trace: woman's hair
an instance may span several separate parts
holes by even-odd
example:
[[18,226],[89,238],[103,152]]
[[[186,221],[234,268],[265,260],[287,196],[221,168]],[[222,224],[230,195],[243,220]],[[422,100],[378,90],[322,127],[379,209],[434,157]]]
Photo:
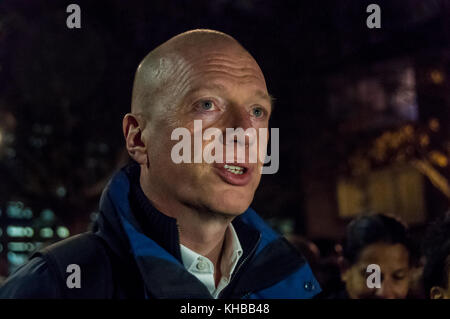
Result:
[[429,296],[430,290],[433,286],[438,286],[443,288],[447,288],[449,278],[447,277],[450,270],[450,211],[441,218],[437,220],[428,227],[426,236],[423,247],[423,253],[426,258],[426,262],[423,273],[423,282],[426,296]]
[[403,244],[407,250],[411,252],[410,242],[407,233],[407,229],[401,222],[394,218],[380,214],[375,214],[371,215],[366,215],[355,219],[347,226],[346,235],[343,245],[343,257],[351,264],[355,264],[364,248],[371,244],[382,242],[390,244]]

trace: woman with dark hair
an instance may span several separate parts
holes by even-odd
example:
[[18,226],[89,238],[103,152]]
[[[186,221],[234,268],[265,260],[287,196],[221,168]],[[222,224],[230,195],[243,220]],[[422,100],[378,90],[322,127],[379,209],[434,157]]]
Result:
[[[401,222],[394,218],[379,214],[358,217],[348,225],[341,258],[340,260],[341,278],[345,285],[345,291],[337,297],[355,299],[375,298],[386,299],[405,299],[408,293],[409,283],[410,263],[411,259],[410,252],[411,251],[406,228]],[[378,289],[367,283],[374,272],[368,269],[368,265],[377,265],[380,271],[379,276],[380,285]]]

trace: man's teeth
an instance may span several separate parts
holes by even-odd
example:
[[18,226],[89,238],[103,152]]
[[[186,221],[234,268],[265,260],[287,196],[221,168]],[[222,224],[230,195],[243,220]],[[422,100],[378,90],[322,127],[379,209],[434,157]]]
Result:
[[224,168],[228,170],[228,171],[238,175],[243,174],[244,168],[242,167],[230,165],[224,165]]

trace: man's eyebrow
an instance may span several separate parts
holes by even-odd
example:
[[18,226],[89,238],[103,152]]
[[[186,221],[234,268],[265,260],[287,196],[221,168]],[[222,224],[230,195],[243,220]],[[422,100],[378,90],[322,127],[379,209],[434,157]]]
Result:
[[273,111],[275,107],[275,104],[276,98],[270,94],[269,95],[271,107],[271,111]]
[[268,101],[269,101],[271,108],[272,112],[273,111],[275,104],[274,106],[275,98],[270,94],[268,94],[262,91],[258,90],[256,93],[259,97]]

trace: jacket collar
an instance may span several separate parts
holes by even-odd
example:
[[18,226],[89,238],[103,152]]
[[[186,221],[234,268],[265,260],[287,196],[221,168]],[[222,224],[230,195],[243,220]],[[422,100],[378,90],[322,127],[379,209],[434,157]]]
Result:
[[130,182],[130,190],[129,201],[131,210],[140,228],[145,235],[153,240],[173,256],[179,261],[182,261],[181,257],[179,237],[176,219],[168,216],[158,211],[150,202],[142,190],[139,179],[140,173],[140,166],[135,162],[127,166],[126,166],[124,170]]
[[[176,220],[157,211],[146,198],[139,186],[139,179],[136,186],[136,168],[134,163],[123,168],[110,180],[101,197],[100,204],[100,214],[93,229],[110,244],[113,251],[123,259],[133,260],[143,279],[149,295],[156,298],[212,298],[208,290],[202,283],[185,269],[181,261],[178,233],[176,226]],[[243,252],[230,283],[222,293],[220,297],[228,297],[239,298],[250,291],[255,291],[281,280],[282,278],[300,268],[305,262],[303,258],[292,258],[292,248],[277,250],[281,237],[270,228],[250,207],[244,214],[235,218],[232,222],[241,243]],[[275,261],[283,261],[284,263],[270,270],[266,266]],[[268,277],[263,281],[257,279]],[[255,280],[244,280],[248,277]]]

